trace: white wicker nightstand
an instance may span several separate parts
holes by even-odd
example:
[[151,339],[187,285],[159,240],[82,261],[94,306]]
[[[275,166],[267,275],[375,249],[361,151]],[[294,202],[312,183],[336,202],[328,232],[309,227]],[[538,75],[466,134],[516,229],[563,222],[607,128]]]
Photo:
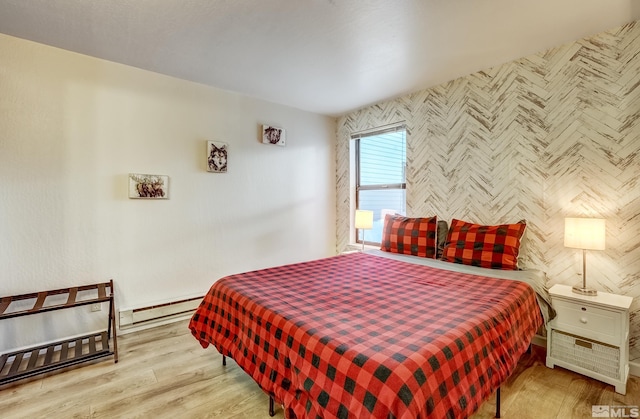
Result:
[[631,297],[599,292],[597,296],[586,296],[573,293],[569,285],[554,285],[549,291],[553,306],[558,314],[547,326],[547,353],[546,364],[550,369],[557,365],[615,386],[615,392],[622,394],[626,394],[626,385],[629,372],[628,358],[629,354],[629,308],[632,301]]

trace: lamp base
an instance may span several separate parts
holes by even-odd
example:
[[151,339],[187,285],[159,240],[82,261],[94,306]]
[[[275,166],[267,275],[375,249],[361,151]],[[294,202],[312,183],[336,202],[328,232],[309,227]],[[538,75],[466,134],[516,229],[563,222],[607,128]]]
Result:
[[572,292],[583,295],[592,296],[598,295],[597,294],[597,290],[594,289],[589,287],[583,286],[583,284],[579,284],[572,287]]

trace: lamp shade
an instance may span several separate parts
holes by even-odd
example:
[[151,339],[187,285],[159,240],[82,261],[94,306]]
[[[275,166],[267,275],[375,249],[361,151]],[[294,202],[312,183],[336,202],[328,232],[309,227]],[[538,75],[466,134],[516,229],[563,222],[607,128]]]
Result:
[[565,225],[564,246],[566,247],[587,250],[605,250],[605,219],[589,218],[565,218]]
[[372,229],[373,225],[373,211],[365,210],[355,210],[355,229]]

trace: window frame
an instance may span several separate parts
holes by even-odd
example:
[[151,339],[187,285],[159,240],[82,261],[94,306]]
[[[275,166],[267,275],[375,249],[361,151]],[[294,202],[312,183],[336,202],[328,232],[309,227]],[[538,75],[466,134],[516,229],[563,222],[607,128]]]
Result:
[[[360,209],[360,191],[375,190],[389,190],[393,189],[402,190],[406,190],[406,171],[407,167],[406,156],[407,130],[405,122],[388,126],[376,128],[369,130],[357,133],[351,135],[351,140],[355,141],[354,147],[355,155],[355,207],[351,212],[355,215],[355,210]],[[405,160],[403,170],[404,178],[404,182],[398,183],[376,184],[361,185],[360,139],[368,137],[377,136],[392,132],[398,132],[404,130],[404,144]],[[365,245],[379,245],[382,243],[373,241],[361,240],[358,236],[358,230],[353,226],[355,242],[361,244],[364,242]],[[405,195],[405,208],[406,206],[406,193]]]

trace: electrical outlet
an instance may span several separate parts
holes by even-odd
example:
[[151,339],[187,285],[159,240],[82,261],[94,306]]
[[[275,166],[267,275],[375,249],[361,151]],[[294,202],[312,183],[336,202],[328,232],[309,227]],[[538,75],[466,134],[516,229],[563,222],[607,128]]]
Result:
[[91,312],[94,312],[101,311],[101,303],[95,303],[91,304]]

